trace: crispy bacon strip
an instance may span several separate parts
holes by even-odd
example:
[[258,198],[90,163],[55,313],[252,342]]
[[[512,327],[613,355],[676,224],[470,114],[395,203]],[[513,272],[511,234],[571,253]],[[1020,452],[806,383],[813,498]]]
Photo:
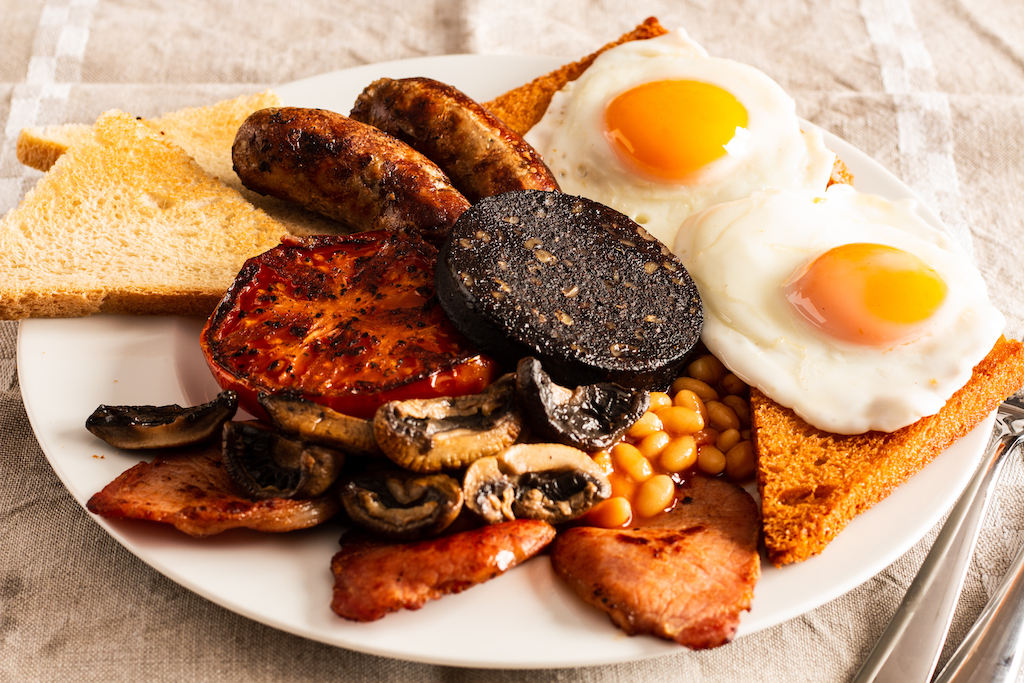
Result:
[[88,511],[112,519],[126,518],[146,520],[170,524],[187,534],[198,537],[213,535],[232,528],[243,527],[266,532],[281,532],[312,527],[334,516],[340,508],[340,500],[333,492],[319,498],[304,500],[275,498],[253,501],[239,495],[222,464],[219,446],[195,450],[163,451],[150,462],[141,462],[123,473],[87,502]]
[[552,568],[587,602],[609,614],[613,622],[629,635],[650,633],[693,649],[712,648],[732,641],[742,612],[749,608],[761,567],[757,547],[759,523],[757,505],[743,489],[722,480],[696,477],[680,490],[681,503],[670,513],[648,526],[625,530],[577,527],[559,534],[551,549]]
[[335,583],[332,604],[333,611],[346,619],[363,622],[376,620],[400,609],[417,610],[428,601],[462,591],[493,578],[538,553],[555,538],[555,529],[545,522],[533,520],[513,520],[426,541],[406,544],[390,544],[361,539],[351,542],[342,541],[342,550],[331,560]]

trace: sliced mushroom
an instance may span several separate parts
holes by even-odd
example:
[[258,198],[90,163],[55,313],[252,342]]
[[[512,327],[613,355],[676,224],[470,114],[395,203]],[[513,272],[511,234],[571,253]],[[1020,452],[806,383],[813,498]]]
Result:
[[463,506],[463,492],[457,480],[445,474],[435,474],[420,476],[398,471],[381,471],[362,474],[347,482],[341,487],[341,500],[350,518],[360,526],[395,541],[407,541],[427,538],[443,531],[457,518]]
[[479,458],[497,453],[515,442],[524,425],[517,405],[514,376],[510,374],[500,378],[479,395],[389,402],[378,409],[374,419],[374,432],[377,443],[388,457],[402,467],[418,472],[437,472],[443,469],[458,469]]
[[381,451],[375,440],[372,421],[347,415],[290,393],[259,394],[258,402],[263,407],[272,423],[283,432],[306,441],[337,449],[353,455],[380,455]]
[[554,383],[536,358],[526,357],[519,361],[516,374],[517,390],[523,412],[536,436],[589,451],[605,448],[619,441],[628,428],[644,414],[651,403],[648,391],[626,388],[614,383],[604,382],[582,386],[572,390]]
[[341,452],[289,438],[268,427],[251,422],[228,422],[223,428],[223,454],[225,467],[234,482],[244,494],[254,500],[276,497],[285,498],[311,498],[323,494],[337,479],[344,463],[344,456]]
[[589,455],[577,449],[561,444],[516,444],[498,455],[477,460],[466,471],[463,488],[467,506],[490,523],[520,518],[543,520],[555,524],[575,519],[611,495],[611,486],[605,474]]
[[131,449],[171,448],[195,445],[211,439],[220,434],[222,427],[237,413],[238,397],[234,391],[223,391],[212,401],[197,406],[184,408],[178,405],[152,406],[115,406],[101,405],[87,418],[86,429],[116,448]]

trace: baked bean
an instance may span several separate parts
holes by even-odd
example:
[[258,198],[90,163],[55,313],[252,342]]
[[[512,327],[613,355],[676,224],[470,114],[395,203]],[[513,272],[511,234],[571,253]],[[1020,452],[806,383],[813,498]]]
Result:
[[611,474],[614,470],[614,466],[612,460],[610,452],[603,449],[592,454],[592,458],[595,462],[602,470],[606,476]]
[[658,409],[670,406],[673,404],[672,398],[668,393],[654,391],[649,393],[650,401],[649,411],[656,412]]
[[651,460],[660,453],[671,441],[671,437],[666,431],[659,431],[651,434],[643,438],[636,446],[643,456]]
[[697,394],[692,391],[687,389],[683,389],[675,394],[673,398],[673,404],[677,406],[687,407],[701,414],[702,418],[707,422],[708,416],[705,403]]
[[622,497],[628,500],[632,500],[637,487],[636,483],[623,474],[616,472],[608,476],[611,487],[611,493],[612,497]]
[[732,373],[728,373],[721,380],[720,385],[723,391],[729,395],[744,396],[749,388],[745,382]]
[[706,427],[693,435],[698,446],[708,445],[716,443],[720,435],[720,432],[712,427]]
[[704,401],[715,400],[719,398],[718,392],[710,385],[700,380],[690,377],[680,377],[675,380],[670,388],[673,395],[685,389],[693,392]]
[[734,446],[741,441],[740,431],[736,429],[728,429],[720,433],[715,445],[723,452],[726,453]]
[[725,469],[726,463],[725,455],[716,447],[712,445],[704,445],[699,447],[697,458],[697,467],[703,472],[710,475],[718,475]]
[[696,461],[697,455],[697,445],[693,436],[685,435],[672,440],[661,452],[658,461],[659,465],[668,472],[676,473],[692,467]]
[[718,384],[728,371],[720,360],[709,354],[701,356],[689,364],[687,371],[689,376],[696,379],[711,385]]
[[754,476],[757,467],[757,463],[752,441],[741,441],[728,451],[725,455],[725,471],[727,476],[736,481],[748,479]]
[[632,520],[632,508],[628,500],[621,496],[614,496],[598,503],[585,516],[584,521],[594,526],[605,528],[619,528],[626,527]]
[[742,427],[750,427],[750,410],[749,405],[746,400],[739,396],[733,395],[729,395],[722,398],[721,402],[731,408],[737,416]]
[[652,476],[653,470],[650,462],[635,445],[621,442],[612,447],[612,457],[616,470],[626,475],[635,482],[639,483],[644,481]]
[[652,433],[664,430],[659,416],[648,410],[627,430],[626,435],[631,438],[636,439],[641,439]]
[[675,496],[675,485],[671,478],[664,474],[658,474],[645,481],[638,489],[632,503],[633,508],[640,517],[651,517],[664,511],[671,506]]
[[709,421],[713,426],[721,431],[732,429],[738,430],[741,426],[740,421],[735,411],[725,403],[718,401],[708,401],[706,405],[708,412]]
[[664,430],[675,435],[692,434],[704,428],[705,422],[700,413],[688,408],[680,406],[673,406],[659,411],[658,416],[662,422]]

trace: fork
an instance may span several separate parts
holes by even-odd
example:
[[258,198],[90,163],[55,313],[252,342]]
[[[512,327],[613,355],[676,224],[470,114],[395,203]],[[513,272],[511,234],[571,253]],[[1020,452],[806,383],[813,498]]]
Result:
[[936,667],[964,581],[975,544],[1000,472],[1008,457],[1024,440],[1024,389],[1007,399],[999,406],[992,438],[977,470],[953,508],[891,622],[854,679],[852,683],[905,683],[909,681],[929,681]]

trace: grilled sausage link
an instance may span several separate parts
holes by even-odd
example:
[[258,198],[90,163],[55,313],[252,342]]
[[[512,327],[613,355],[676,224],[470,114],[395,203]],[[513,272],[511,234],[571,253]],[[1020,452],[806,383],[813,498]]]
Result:
[[458,216],[470,205],[465,197],[456,190],[437,166],[411,147],[376,128],[329,111],[297,108],[271,108],[255,112],[246,119],[236,135],[232,150],[234,169],[246,187],[257,192],[292,201],[345,224],[356,231],[383,229],[416,233],[434,244],[441,244]]
[[559,191],[557,182],[539,154],[515,132],[474,100],[452,86],[427,78],[390,79],[384,78],[371,83],[358,98],[350,114],[353,119],[372,125],[402,140],[432,160],[446,173],[453,183],[471,202],[508,191],[529,189]]

